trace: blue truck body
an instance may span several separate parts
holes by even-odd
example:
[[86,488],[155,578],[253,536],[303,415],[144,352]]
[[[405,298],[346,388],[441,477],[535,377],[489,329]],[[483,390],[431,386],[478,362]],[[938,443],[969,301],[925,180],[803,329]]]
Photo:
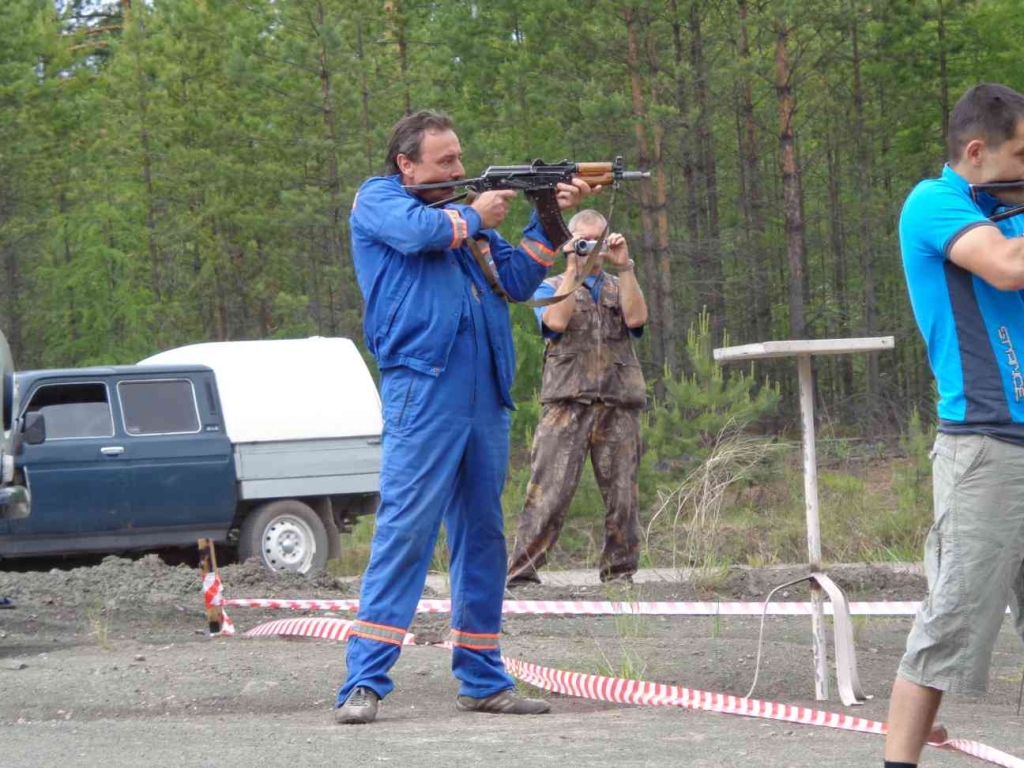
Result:
[[[259,555],[260,541],[280,528],[282,518],[313,537],[305,546],[327,551],[297,559],[295,570],[316,570],[339,551],[338,537],[358,516],[375,511],[379,478],[379,434],[334,440],[293,440],[245,445],[233,444],[226,426],[215,371],[203,364],[149,365],[18,372],[17,382],[21,395],[21,417],[42,412],[47,428],[44,443],[21,446],[14,471],[31,493],[31,516],[17,520],[0,520],[0,558],[91,552],[113,552],[193,545],[199,537],[235,544],[242,538],[251,543],[244,554]],[[251,477],[254,458],[271,453],[267,469],[273,475]],[[251,516],[277,502],[276,508],[259,519],[261,530],[245,531]]]

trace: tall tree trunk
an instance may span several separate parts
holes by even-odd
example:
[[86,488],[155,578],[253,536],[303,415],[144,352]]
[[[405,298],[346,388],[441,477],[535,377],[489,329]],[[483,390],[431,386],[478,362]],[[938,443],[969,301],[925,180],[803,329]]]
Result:
[[262,279],[260,283],[259,302],[257,313],[259,322],[257,333],[259,338],[264,339],[269,337],[271,333],[271,308],[272,294],[269,289],[268,283],[270,279],[268,273],[269,261],[266,249],[262,240],[258,238],[255,241],[256,254]]
[[[672,259],[668,219],[667,180],[663,156],[665,129],[662,121],[658,118],[653,125],[653,170],[655,194],[653,210],[657,225],[657,303],[660,313],[658,317],[665,358],[670,370],[678,371],[678,359],[676,338],[675,307],[672,292]],[[650,103],[658,104],[658,86],[659,74],[656,38],[648,29],[645,35],[648,65],[650,69]]]
[[946,24],[944,0],[938,0],[937,5],[938,17],[937,32],[939,49],[938,53],[940,78],[940,100],[942,112],[941,118],[943,144],[945,145],[948,136],[949,106],[948,53],[946,39]]
[[20,310],[21,306],[21,284],[18,259],[17,247],[12,244],[4,249],[4,268],[3,273],[5,278],[3,287],[0,291],[0,318],[6,331],[9,344],[15,360],[21,360],[24,365],[23,354],[24,350],[23,335]]
[[801,202],[801,185],[800,172],[796,162],[795,141],[792,121],[796,107],[788,49],[789,31],[781,20],[776,23],[775,68],[775,86],[780,120],[779,143],[789,275],[789,295],[790,337],[797,339],[806,338],[805,303],[805,258],[804,227]]
[[322,101],[321,105],[324,134],[327,147],[326,167],[329,198],[329,225],[322,239],[322,250],[328,278],[327,283],[328,298],[327,317],[328,324],[331,334],[336,333],[335,291],[329,278],[336,265],[340,268],[340,246],[339,239],[343,213],[340,197],[340,184],[337,152],[338,140],[326,36],[324,33],[326,21],[323,1],[317,3],[317,32],[320,44],[319,57],[319,76]]
[[[874,246],[872,212],[872,192],[870,180],[870,149],[864,133],[864,97],[861,78],[861,59],[859,43],[860,37],[859,22],[855,7],[852,32],[853,62],[854,139],[856,161],[855,168],[855,179],[860,222],[860,243],[861,267],[864,283],[864,303],[865,331],[867,336],[875,336],[877,331],[877,315],[875,289]],[[879,368],[878,353],[868,355],[867,368],[867,400],[869,409],[873,409],[879,395]]]
[[[638,148],[638,158],[641,169],[648,167],[651,155],[645,128],[646,118],[640,68],[640,45],[637,30],[637,10],[628,7],[623,14],[627,29],[627,67],[630,79],[634,130]],[[655,243],[655,228],[652,212],[650,181],[645,179],[640,181],[640,203],[642,231],[642,247],[645,282],[653,286],[651,308],[656,318],[661,314]],[[666,351],[660,334],[653,334],[652,345],[655,368],[660,372],[664,367],[666,360]]]
[[141,57],[139,49],[144,40],[145,30],[142,16],[145,11],[138,11],[135,17],[138,38],[133,46],[134,50],[135,71],[138,90],[138,102],[140,141],[142,152],[142,163],[141,174],[145,192],[147,245],[150,261],[150,284],[157,302],[161,299],[161,289],[162,277],[161,260],[156,240],[156,223],[155,200],[152,169],[152,154],[150,142],[150,125],[146,78],[143,72]]
[[404,103],[404,115],[412,114],[410,89],[408,75],[408,43],[405,32],[405,18],[401,8],[401,0],[385,0],[384,5],[385,16],[387,21],[385,38],[391,41],[397,46],[399,62],[400,81],[403,89]]
[[[769,266],[765,233],[765,206],[761,191],[760,170],[752,84],[749,72],[744,68],[741,86],[744,130],[741,148],[741,164],[746,190],[747,203],[745,209],[749,214],[749,221],[747,245],[750,250],[748,257],[754,262],[754,300],[752,306],[754,310],[756,339],[767,340],[771,333],[771,314]],[[741,60],[745,67],[750,63],[750,53],[747,29],[747,0],[738,0],[740,27],[739,36]]]
[[[71,246],[70,231],[68,223],[69,209],[65,191],[61,190],[58,195],[58,210],[60,215],[62,227],[62,243],[65,271],[65,275],[70,276],[73,272],[72,264],[74,260]],[[65,315],[68,319],[68,330],[70,338],[73,342],[78,340],[79,336],[78,311],[76,306],[74,289],[69,280],[66,289],[66,304]]]
[[[828,163],[829,197],[829,238],[833,259],[833,283],[832,288],[838,312],[837,335],[843,337],[850,336],[850,315],[848,291],[848,268],[846,254],[846,241],[843,215],[841,150],[834,138],[839,135],[838,126],[832,133],[832,139],[826,153]],[[853,372],[852,357],[848,355],[836,356],[836,364],[838,371],[838,395],[844,399],[850,397],[853,392]]]
[[703,272],[701,277],[705,281],[708,310],[711,316],[711,337],[716,344],[726,324],[726,305],[725,301],[717,181],[717,169],[714,139],[711,129],[711,108],[709,100],[708,74],[703,42],[702,22],[700,14],[703,3],[691,0],[689,8],[689,25],[691,48],[691,61],[694,79],[694,93],[697,110],[697,153],[703,178],[706,203],[706,234],[704,241],[707,271]]
[[366,70],[365,51],[363,37],[363,27],[361,23],[357,26],[357,58],[359,62],[360,82],[360,116],[364,142],[364,150],[367,167],[367,175],[374,175],[373,164],[372,130],[371,126],[369,104],[369,90]]
[[[675,70],[676,106],[679,116],[679,148],[686,199],[685,206],[685,218],[687,234],[687,241],[684,251],[688,262],[691,266],[692,279],[696,283],[700,278],[703,261],[700,220],[701,214],[693,156],[694,131],[690,120],[689,91],[686,73],[688,60],[687,51],[682,35],[683,18],[679,10],[677,0],[669,0],[671,11]],[[679,320],[682,327],[689,327],[686,310],[680,312]],[[695,298],[700,299],[699,288]]]

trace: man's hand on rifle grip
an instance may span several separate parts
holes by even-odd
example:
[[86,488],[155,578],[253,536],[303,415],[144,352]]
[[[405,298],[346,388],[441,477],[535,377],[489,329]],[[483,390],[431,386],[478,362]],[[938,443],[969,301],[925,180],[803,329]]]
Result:
[[502,223],[508,212],[510,201],[519,194],[513,190],[489,190],[479,194],[470,206],[480,215],[482,228],[487,229],[492,229],[497,227]]

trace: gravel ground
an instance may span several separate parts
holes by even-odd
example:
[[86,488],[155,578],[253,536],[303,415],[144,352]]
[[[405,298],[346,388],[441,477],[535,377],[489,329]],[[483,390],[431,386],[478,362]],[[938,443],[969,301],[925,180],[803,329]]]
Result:
[[[875,736],[665,708],[625,707],[551,695],[554,714],[538,718],[506,718],[456,712],[447,652],[426,646],[406,649],[394,672],[397,687],[373,727],[335,727],[330,709],[344,673],[344,649],[338,644],[310,640],[210,638],[205,635],[198,571],[186,566],[167,567],[155,555],[133,561],[110,557],[91,567],[0,573],[0,593],[16,598],[18,609],[0,612],[0,740],[3,765],[226,765],[259,762],[261,766],[332,765],[570,764],[748,766],[880,765],[882,740]],[[508,655],[563,669],[639,676],[643,679],[726,693],[745,694],[753,676],[759,622],[749,618],[508,616],[502,645]],[[861,680],[874,699],[852,711],[833,701],[814,703],[808,618],[769,618],[757,697],[885,719],[888,692],[909,627],[908,619],[855,619]],[[980,698],[949,698],[941,717],[953,736],[978,740],[1024,756],[1024,719],[1016,714],[1022,647],[1006,622],[995,656],[989,694]],[[527,599],[758,600],[802,569],[739,569],[702,583],[646,583],[630,589],[538,586],[516,591]],[[354,597],[359,584],[322,575],[314,579],[270,574],[245,563],[220,570],[228,597]],[[925,587],[921,576],[877,566],[840,567],[829,572],[853,600],[920,599]],[[241,631],[283,613],[234,609],[231,616]],[[926,765],[981,765],[969,757],[930,750]],[[444,632],[448,617],[424,614],[411,629],[419,634]],[[806,600],[807,587],[788,589],[785,599]]]

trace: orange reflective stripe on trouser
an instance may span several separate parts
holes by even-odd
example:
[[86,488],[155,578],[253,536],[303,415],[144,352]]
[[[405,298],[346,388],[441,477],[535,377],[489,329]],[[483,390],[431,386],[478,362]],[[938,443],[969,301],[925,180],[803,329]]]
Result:
[[553,265],[556,252],[546,246],[541,242],[528,238],[524,238],[521,243],[521,247],[529,256],[542,265],[549,268]]
[[448,248],[455,248],[468,237],[468,226],[466,222],[457,211],[449,209],[444,209],[444,212],[449,218],[453,228],[453,238]]
[[474,633],[453,629],[452,628],[450,638],[452,645],[473,650],[491,650],[499,648],[498,642],[499,634],[488,634]]
[[391,626],[372,623],[360,620],[355,620],[350,634],[360,637],[394,645],[402,645],[406,634],[406,630]]

